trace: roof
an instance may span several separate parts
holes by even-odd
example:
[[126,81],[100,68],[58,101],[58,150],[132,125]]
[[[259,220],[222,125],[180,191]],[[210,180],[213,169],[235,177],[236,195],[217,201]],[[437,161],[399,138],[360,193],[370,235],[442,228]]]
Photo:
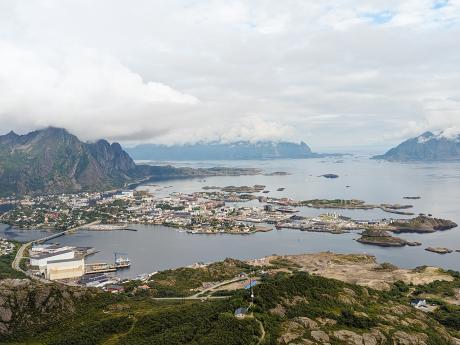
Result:
[[39,260],[41,259],[48,258],[52,257],[57,256],[71,252],[75,252],[71,249],[70,249],[62,251],[53,253],[46,253],[42,254],[32,257],[32,259],[36,259]]
[[254,280],[253,280],[243,288],[247,289],[251,289],[249,288],[256,286],[258,282]]
[[234,313],[236,315],[242,314],[246,314],[248,311],[248,309],[244,307],[239,307],[241,308],[236,309]]
[[76,256],[76,257],[70,259],[66,259],[54,260],[48,261],[48,264],[58,263],[71,262],[76,261],[80,261],[84,258],[80,256]]

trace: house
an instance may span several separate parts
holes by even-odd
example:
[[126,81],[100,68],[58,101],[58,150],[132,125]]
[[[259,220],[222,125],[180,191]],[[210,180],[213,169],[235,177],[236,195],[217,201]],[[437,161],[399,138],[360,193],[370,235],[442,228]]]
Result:
[[234,315],[236,318],[240,318],[240,319],[245,317],[246,316],[248,312],[248,308],[243,307],[239,307],[241,308],[236,309],[234,313]]
[[414,307],[418,309],[423,308],[427,308],[428,305],[427,304],[426,300],[422,300],[418,299],[413,301],[412,300],[411,305]]
[[120,285],[116,284],[109,284],[105,286],[104,289],[105,290],[112,293],[117,293],[124,292],[124,287]]
[[56,260],[52,260],[47,262],[46,266],[45,275],[46,279],[53,280],[71,279],[78,278],[84,275],[85,271],[85,267],[84,260],[83,256],[68,259]]

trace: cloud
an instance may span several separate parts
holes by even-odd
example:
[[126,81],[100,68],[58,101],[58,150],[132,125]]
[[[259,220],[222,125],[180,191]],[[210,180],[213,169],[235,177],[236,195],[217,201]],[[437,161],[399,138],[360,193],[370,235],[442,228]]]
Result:
[[314,147],[392,143],[424,130],[460,128],[460,71],[457,66],[460,59],[460,5],[457,1],[381,0],[359,1],[355,0],[312,2],[293,0],[245,1],[241,0],[186,2],[181,0],[161,1],[136,0],[133,5],[121,0],[65,0],[40,0],[32,2],[0,2],[0,120],[5,133],[11,129],[21,132],[49,125],[64,126],[87,141],[103,137],[129,144],[140,142],[180,143],[207,140],[274,139],[307,140]]

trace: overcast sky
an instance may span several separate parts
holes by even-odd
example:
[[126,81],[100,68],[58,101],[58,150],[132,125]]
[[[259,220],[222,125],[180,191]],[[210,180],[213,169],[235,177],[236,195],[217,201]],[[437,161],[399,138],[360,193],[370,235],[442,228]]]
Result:
[[316,1],[302,0],[265,1],[123,0],[0,0],[0,117],[2,133],[14,130],[20,133],[49,125],[65,127],[86,141],[104,137],[130,145],[139,142],[180,143],[204,140],[274,139],[305,140],[314,148],[393,144],[428,129],[460,132],[460,0],[441,1],[419,0]]

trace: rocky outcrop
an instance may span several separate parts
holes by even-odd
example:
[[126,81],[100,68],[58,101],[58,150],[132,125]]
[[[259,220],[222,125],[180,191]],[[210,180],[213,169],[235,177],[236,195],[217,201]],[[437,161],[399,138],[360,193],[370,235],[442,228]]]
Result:
[[441,247],[429,247],[425,249],[427,251],[439,254],[448,254],[453,252],[453,250],[447,248]]
[[364,231],[361,236],[357,241],[364,244],[374,245],[384,247],[403,247],[409,243],[405,240],[397,237],[391,236],[387,231],[371,230],[370,229]]
[[78,288],[72,288],[54,284],[48,284],[44,285],[27,279],[6,279],[0,281],[0,338],[8,339],[11,336],[20,334],[24,336],[31,333],[32,329],[35,332],[43,327],[47,326],[51,323],[56,323],[60,320],[69,317],[76,311],[78,302],[96,293],[91,290],[85,290]]
[[454,228],[458,226],[455,222],[448,220],[421,215],[417,217],[412,219],[402,219],[395,221],[390,225],[389,230],[396,233],[429,233],[439,231],[448,230]]

